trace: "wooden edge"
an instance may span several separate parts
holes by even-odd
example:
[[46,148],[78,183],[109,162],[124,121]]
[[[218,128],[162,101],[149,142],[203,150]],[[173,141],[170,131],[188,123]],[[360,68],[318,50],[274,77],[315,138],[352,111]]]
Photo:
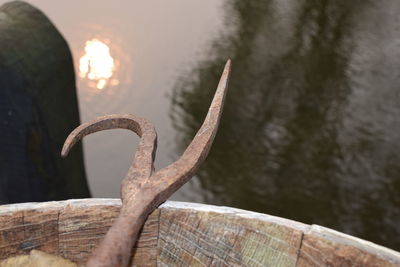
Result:
[[[283,218],[234,208],[182,202],[168,201],[159,207],[155,214],[151,215],[143,231],[143,235],[149,234],[141,245],[139,240],[137,248],[137,258],[147,255],[149,251],[157,251],[153,246],[158,246],[158,254],[163,253],[159,243],[152,239],[157,239],[154,235],[162,231],[164,220],[168,227],[179,222],[184,217],[189,219],[198,215],[198,224],[207,228],[207,223],[227,221],[222,227],[230,227],[236,223],[236,225],[246,224],[246,221],[252,221],[249,226],[269,234],[270,229],[278,227],[289,230],[290,234],[281,239],[290,243],[293,235],[299,240],[297,258],[293,265],[303,266],[308,264],[315,265],[333,263],[340,263],[340,261],[363,263],[377,263],[377,266],[393,266],[400,265],[400,253],[373,243],[327,228],[316,225],[309,225]],[[3,226],[3,219],[19,213],[23,223],[38,220],[44,220],[40,213],[45,211],[53,216],[52,223],[58,223],[58,227],[66,229],[66,242],[77,235],[79,238],[79,233],[70,230],[67,226],[69,221],[78,223],[82,215],[79,210],[88,211],[95,207],[101,211],[105,207],[109,207],[113,214],[118,211],[121,204],[120,199],[100,199],[81,199],[40,203],[25,203],[0,206],[0,232]],[[24,229],[26,235],[28,229],[34,237],[38,238],[35,227],[30,230],[29,223]],[[147,260],[148,265],[154,266],[155,257],[159,260],[159,255],[154,255]],[[96,231],[93,227],[86,228],[85,224],[77,230]],[[76,218],[67,214],[71,210],[77,211]],[[163,234],[168,235],[170,229],[166,228]],[[60,236],[57,241],[60,245],[63,240]],[[259,245],[257,249],[260,253],[267,251],[261,250]],[[266,245],[270,247],[270,240],[266,240]],[[270,227],[263,230],[264,224]],[[239,248],[242,254],[244,248]],[[54,227],[47,230],[52,232]],[[150,240],[151,246],[146,243]],[[216,262],[210,261],[211,265]],[[278,235],[282,233],[280,229]]]
[[[379,259],[390,262],[396,266],[400,266],[400,253],[396,251],[379,245],[372,242],[361,239],[335,230],[318,225],[311,225],[307,231],[305,232],[305,236],[316,238],[322,240],[327,243],[330,243],[335,250],[338,246],[335,244],[339,244],[345,247],[352,248],[358,251],[362,251],[368,254],[376,256]],[[378,259],[368,259],[372,262]],[[360,258],[359,255],[356,257]]]
[[246,210],[223,206],[217,206],[204,204],[185,202],[171,201],[167,201],[160,206],[160,208],[173,209],[183,209],[207,212],[214,212],[224,214],[230,214],[244,218],[250,219],[254,219],[270,223],[273,223],[303,231],[305,234],[314,235],[328,240],[337,243],[356,247],[372,254],[377,254],[381,257],[387,260],[396,259],[398,264],[400,264],[400,252],[396,251],[374,243],[325,227],[316,224],[310,225],[284,218],[271,215],[254,212]]
[[[165,209],[170,210],[182,210],[217,213],[247,219],[257,220],[269,224],[273,224],[303,232],[302,233],[301,243],[298,249],[298,259],[295,266],[321,266],[325,265],[340,266],[347,266],[350,261],[352,266],[358,265],[363,266],[367,264],[370,266],[400,266],[400,253],[393,250],[359,238],[336,231],[332,229],[317,225],[310,225],[284,218],[235,208],[182,202],[169,201],[160,206],[161,210]],[[313,252],[318,251],[314,254],[309,251]]]
[[60,209],[65,207],[69,205],[76,207],[81,207],[104,206],[121,206],[121,199],[103,198],[88,198],[86,199],[73,199],[62,201],[37,202],[22,203],[14,204],[0,205],[0,216],[8,213],[21,211],[35,209],[35,210],[46,209]]
[[259,213],[241,209],[224,206],[218,206],[205,204],[186,202],[171,201],[167,201],[160,206],[161,209],[168,209],[189,210],[193,210],[203,212],[213,212],[223,214],[228,214],[237,216],[246,219],[254,219],[270,223],[274,223],[280,225],[296,229],[302,231],[307,231],[310,226],[306,224],[292,220],[284,218],[266,214]]

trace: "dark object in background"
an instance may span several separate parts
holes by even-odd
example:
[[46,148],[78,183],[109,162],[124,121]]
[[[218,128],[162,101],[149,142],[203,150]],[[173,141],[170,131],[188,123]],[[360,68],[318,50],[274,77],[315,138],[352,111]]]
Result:
[[76,92],[74,71],[72,58],[66,41],[43,13],[26,3],[17,1],[0,6],[0,204],[35,201],[59,200],[70,198],[82,198],[90,196],[84,170],[82,149],[79,145],[67,159],[61,159],[60,152],[64,141],[70,131],[80,124]]

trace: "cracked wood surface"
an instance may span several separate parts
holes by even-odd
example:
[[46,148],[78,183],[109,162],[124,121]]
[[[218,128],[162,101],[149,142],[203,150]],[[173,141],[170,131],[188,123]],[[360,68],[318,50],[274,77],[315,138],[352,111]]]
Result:
[[161,212],[159,243],[160,254],[158,260],[160,266],[233,266],[294,266],[296,262],[302,234],[300,230],[286,227],[286,226],[238,217],[234,214],[225,214],[210,212],[204,213],[188,210],[184,212],[179,212],[175,209],[166,209]]
[[[149,216],[140,234],[138,242],[135,246],[131,266],[400,266],[400,253],[317,225],[308,225],[277,217],[231,208],[189,203],[171,202],[163,204]],[[84,264],[94,248],[103,237],[118,214],[122,202],[114,199],[84,199],[55,202],[18,204],[0,206],[0,260],[16,255],[27,254],[33,249],[41,250],[73,261],[79,264]]]

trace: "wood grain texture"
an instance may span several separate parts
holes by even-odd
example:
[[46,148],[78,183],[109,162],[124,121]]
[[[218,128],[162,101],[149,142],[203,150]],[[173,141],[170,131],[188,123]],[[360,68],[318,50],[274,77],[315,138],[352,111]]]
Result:
[[89,206],[84,206],[68,205],[60,210],[59,227],[59,241],[60,255],[65,258],[69,259],[79,264],[83,264],[109,228],[117,215],[118,215],[119,207],[114,206],[100,205],[95,207]]
[[400,266],[400,259],[390,250],[376,245],[370,242],[355,238],[333,230],[316,225],[313,225],[304,235],[299,256],[298,266],[360,266],[382,266],[387,267]]
[[182,265],[193,266],[292,266],[296,264],[298,251],[300,247],[302,232],[297,229],[271,222],[267,222],[255,219],[249,219],[238,216],[234,213],[223,214],[215,212],[200,212],[191,210],[169,209],[161,209],[159,243],[160,255],[158,261],[159,266],[178,266]]
[[[307,225],[282,218],[237,209],[190,203],[166,202],[148,217],[133,251],[131,266],[340,266],[400,266],[400,253],[357,238],[316,225]],[[80,264],[84,264],[96,245],[104,235],[119,212],[121,201],[113,199],[83,199],[56,202],[30,203],[0,206],[0,260],[16,255],[27,254],[34,249],[61,256]]]
[[[0,261],[14,255],[27,254],[33,249],[38,249],[42,251],[63,257],[79,264],[84,264],[95,247],[105,234],[120,210],[120,201],[103,199],[85,199],[81,200],[40,203],[19,204],[0,206]],[[133,249],[132,266],[156,266],[159,210],[155,210],[148,218],[143,228],[138,242]]]
[[19,254],[21,244],[25,238],[24,227],[23,211],[17,211],[17,212],[6,214],[2,214],[0,217],[0,259],[4,259],[10,256],[13,256]]
[[24,222],[24,241],[19,248],[20,250],[29,252],[33,249],[45,251],[51,254],[57,255],[59,253],[58,244],[59,243],[58,236],[58,225],[59,209],[47,209],[45,210],[25,210],[23,218]]

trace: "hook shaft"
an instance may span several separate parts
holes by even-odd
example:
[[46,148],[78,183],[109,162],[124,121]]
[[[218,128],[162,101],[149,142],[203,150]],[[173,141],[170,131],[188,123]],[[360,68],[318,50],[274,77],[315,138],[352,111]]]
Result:
[[62,150],[62,156],[66,156],[73,145],[85,136],[103,130],[121,128],[132,130],[141,137],[134,159],[128,173],[122,182],[121,193],[123,204],[119,215],[99,245],[88,260],[87,266],[127,266],[129,262],[132,248],[147,217],[156,207],[164,201],[193,176],[207,156],[218,128],[226,93],[232,61],[228,60],[225,66],[215,94],[203,124],[181,157],[174,163],[154,173],[153,165],[157,142],[155,130],[151,123],[142,118],[129,115],[112,115],[101,117],[83,124],[74,130],[67,138]]

